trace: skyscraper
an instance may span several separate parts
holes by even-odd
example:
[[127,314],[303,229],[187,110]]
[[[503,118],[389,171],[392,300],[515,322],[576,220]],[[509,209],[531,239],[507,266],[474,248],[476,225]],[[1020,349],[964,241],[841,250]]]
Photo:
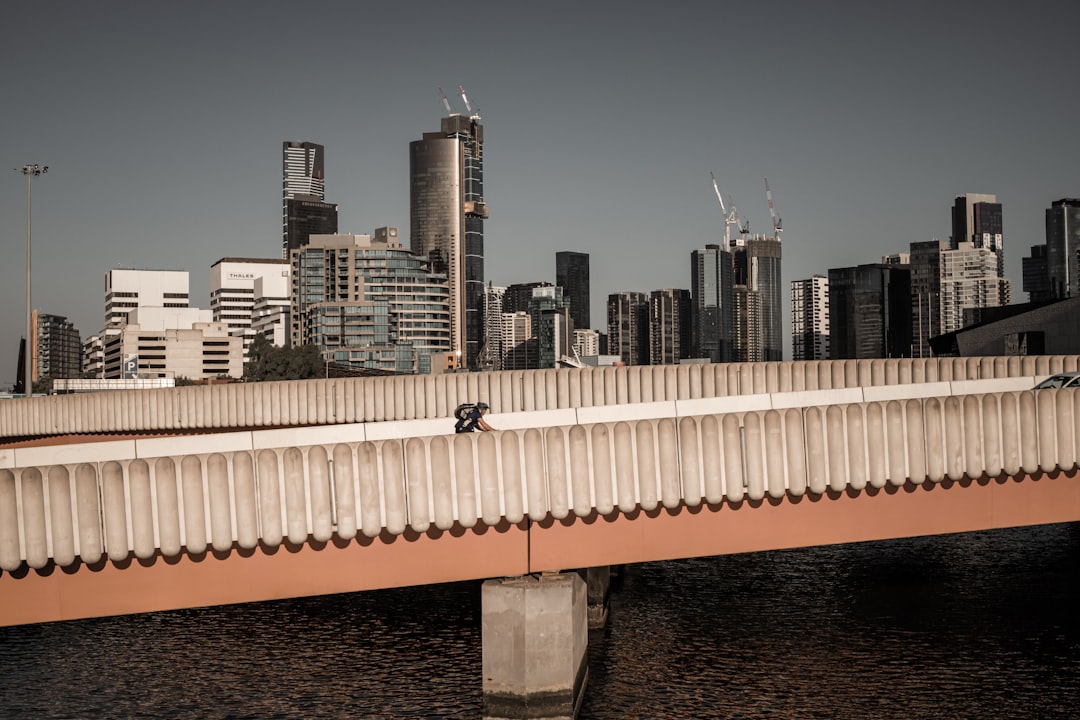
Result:
[[855,267],[829,269],[828,274],[830,325],[830,359],[860,359],[909,357],[911,348],[911,322],[910,269],[902,265],[868,264]]
[[433,272],[447,274],[450,286],[452,350],[461,353],[467,367],[476,369],[478,356],[483,343],[484,224],[489,212],[483,196],[483,128],[478,114],[472,112],[468,117],[453,113],[442,119],[440,132],[424,133],[421,140],[410,142],[410,242],[413,253],[430,260]]
[[338,228],[338,205],[325,203],[324,147],[316,143],[285,141],[283,145],[283,232],[282,257],[288,259],[290,251],[306,244],[311,234],[335,234]]
[[986,248],[995,254],[998,277],[1004,276],[1004,261],[1003,238],[1002,205],[998,203],[995,195],[969,193],[956,196],[952,212],[952,234],[950,238],[950,249],[957,250],[962,242],[970,242],[976,248]]
[[575,329],[591,329],[590,314],[589,254],[585,253],[568,251],[561,251],[556,253],[556,285],[562,287],[570,302],[570,313]]
[[782,360],[781,321],[782,306],[781,243],[777,237],[753,236],[739,241],[733,248],[735,300],[734,360],[746,362],[773,361]]
[[691,322],[691,356],[697,358],[707,358],[714,362],[730,362],[733,358],[734,297],[733,292],[734,279],[733,260],[730,252],[715,243],[691,252],[691,295],[692,299]]
[[691,312],[690,291],[685,289],[661,289],[652,291],[649,301],[649,365],[673,365],[690,356],[691,335],[690,318]]
[[1051,207],[1046,210],[1046,267],[1050,294],[1053,299],[1060,299],[1080,296],[1080,199],[1067,198],[1052,202]]
[[648,296],[641,292],[625,291],[609,295],[607,304],[608,324],[608,352],[619,355],[622,362],[628,365],[647,365],[649,361],[649,307]]
[[810,278],[791,282],[792,352],[792,360],[822,360],[829,359],[829,337],[830,325],[828,287],[828,279],[820,274]]

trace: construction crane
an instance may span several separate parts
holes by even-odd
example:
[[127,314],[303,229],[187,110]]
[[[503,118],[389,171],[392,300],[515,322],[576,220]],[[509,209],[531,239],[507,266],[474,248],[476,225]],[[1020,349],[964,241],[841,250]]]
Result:
[[479,119],[480,117],[478,111],[474,111],[467,97],[463,86],[459,84],[459,90],[466,109],[469,113],[471,118]]
[[452,109],[450,104],[446,96],[441,87],[440,86],[439,91],[440,95],[448,116],[455,114]]
[[782,219],[778,217],[775,211],[772,194],[766,176],[765,181],[765,186],[769,209],[773,227],[773,238],[779,241],[779,234],[783,231],[782,223]]
[[714,174],[710,172],[715,193],[723,214],[725,224],[724,245],[725,251],[730,247],[731,239],[730,229],[732,225],[738,225],[738,213],[732,202],[730,212],[725,205],[723,198],[719,190],[716,178]]

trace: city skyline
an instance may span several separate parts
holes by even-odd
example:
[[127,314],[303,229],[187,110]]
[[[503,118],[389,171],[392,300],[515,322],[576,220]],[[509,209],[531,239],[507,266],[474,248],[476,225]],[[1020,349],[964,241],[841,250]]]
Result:
[[[279,250],[280,145],[289,138],[325,145],[328,194],[340,208],[340,232],[362,233],[383,225],[408,227],[408,145],[446,114],[437,91],[464,85],[485,126],[485,198],[494,209],[485,229],[485,279],[500,285],[554,279],[553,255],[566,249],[590,254],[593,325],[611,293],[689,287],[688,261],[692,250],[722,241],[724,226],[708,173],[759,233],[770,227],[763,178],[767,177],[785,228],[782,284],[906,250],[911,242],[949,239],[952,198],[965,193],[995,194],[1003,209],[1006,277],[1014,284],[1013,302],[1022,302],[1021,258],[1044,239],[1044,212],[1057,199],[1080,196],[1080,139],[1073,129],[1080,99],[1061,88],[1060,75],[1073,64],[1069,32],[1080,11],[1070,3],[1044,3],[1029,9],[920,6],[885,9],[861,4],[685,6],[659,19],[645,7],[604,5],[531,8],[487,4],[465,17],[448,19],[432,2],[373,9],[335,1],[311,4],[320,19],[318,69],[299,68],[280,43],[295,32],[293,13],[282,3],[187,4],[171,7],[119,2],[100,8],[20,2],[9,13],[18,32],[0,51],[20,72],[5,78],[6,96],[20,107],[0,121],[9,168],[32,162],[50,165],[49,175],[33,179],[34,309],[68,317],[85,337],[100,330],[106,272],[130,267],[190,271],[192,305],[209,308],[210,266],[225,256],[272,257]],[[0,384],[12,382],[24,323],[26,179],[12,171],[0,202],[6,262],[0,279]],[[477,53],[447,53],[462,35],[475,40]],[[44,41],[62,45],[65,53],[39,52]],[[785,319],[781,346],[790,352],[790,329]],[[466,110],[457,92],[447,92],[457,112]]]

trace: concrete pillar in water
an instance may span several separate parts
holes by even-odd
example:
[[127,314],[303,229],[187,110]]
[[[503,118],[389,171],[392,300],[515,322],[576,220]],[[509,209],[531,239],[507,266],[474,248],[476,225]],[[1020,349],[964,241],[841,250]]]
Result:
[[586,568],[584,575],[587,587],[587,597],[588,605],[587,609],[588,625],[589,629],[601,629],[606,625],[608,614],[608,606],[611,570],[610,566]]
[[572,573],[488,580],[482,586],[482,623],[484,719],[489,720],[536,718],[570,720],[577,716],[587,680],[587,588],[580,575]]

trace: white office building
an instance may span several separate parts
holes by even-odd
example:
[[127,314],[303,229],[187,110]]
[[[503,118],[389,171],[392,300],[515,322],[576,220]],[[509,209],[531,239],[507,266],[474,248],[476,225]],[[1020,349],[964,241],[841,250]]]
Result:
[[256,334],[261,334],[274,345],[285,345],[288,332],[287,321],[290,302],[290,285],[289,262],[283,259],[227,258],[218,261],[211,266],[210,289],[210,305],[213,321],[227,324],[229,334],[242,338],[245,356],[249,346]]
[[189,275],[188,271],[116,269],[106,272],[105,325],[123,321],[129,311],[143,307],[186,308],[190,306],[189,289]]
[[230,335],[227,323],[213,322],[211,311],[195,308],[174,308],[144,307],[132,310],[125,319],[108,327],[100,337],[102,375],[104,379],[184,378],[198,380],[226,377],[240,378],[243,373],[243,341],[241,337]]

